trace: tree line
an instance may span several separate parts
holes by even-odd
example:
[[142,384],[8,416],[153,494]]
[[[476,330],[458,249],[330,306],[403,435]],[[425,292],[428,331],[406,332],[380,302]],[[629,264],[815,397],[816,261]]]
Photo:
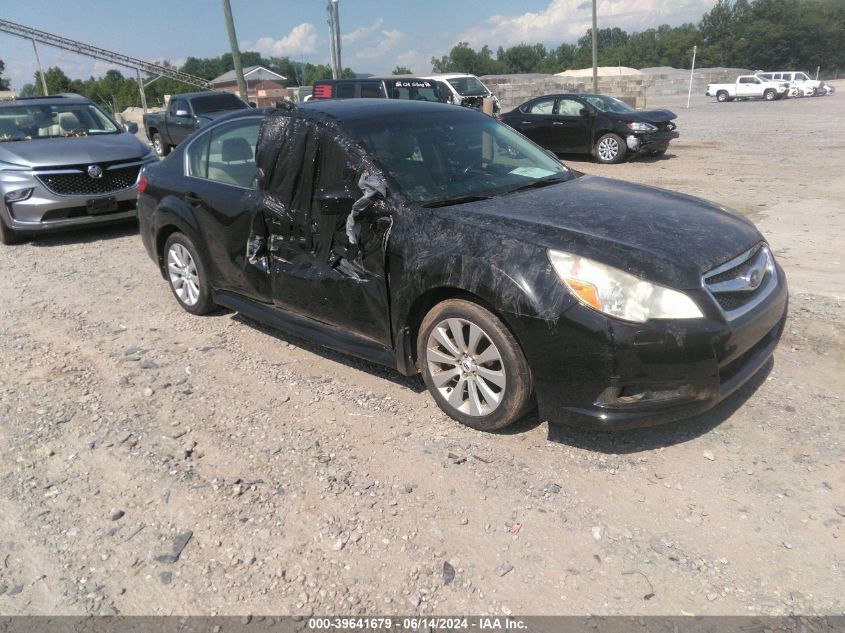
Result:
[[[720,0],[702,17],[698,24],[689,23],[674,27],[667,25],[632,33],[616,27],[597,29],[598,65],[640,68],[663,66],[691,68],[693,46],[698,46],[696,65],[700,67],[738,67],[756,69],[779,69],[814,70],[819,65],[829,77],[845,69],[845,2],[838,0]],[[522,44],[505,49],[500,46],[494,53],[488,44],[475,51],[466,41],[456,44],[446,56],[430,59],[434,72],[465,72],[478,75],[524,73],[558,73],[566,70],[592,66],[592,28],[574,44],[563,43],[554,49],[541,44]]]
[[[845,70],[845,0],[718,0],[714,7],[702,16],[698,24],[666,25],[631,33],[617,27],[603,28],[597,31],[599,66],[658,67],[690,68],[693,45],[698,47],[696,66],[701,67],[725,66],[758,69],[791,69],[812,71],[819,65],[826,78]],[[567,69],[590,67],[592,32],[588,31],[576,44],[564,43],[548,49],[544,44],[521,44],[507,48],[500,47],[494,52],[487,44],[476,51],[465,42],[456,44],[448,54],[431,60],[433,72],[463,72],[478,75],[522,73],[557,73]],[[115,111],[141,103],[136,78],[124,76],[119,70],[109,70],[103,77],[72,81],[58,66],[45,70],[48,93],[76,92]],[[243,66],[261,65],[286,77],[287,86],[312,85],[315,80],[332,78],[329,65],[298,62],[286,57],[265,57],[254,51],[241,52]],[[207,58],[189,57],[178,70],[209,80],[234,69],[231,53]],[[196,89],[192,86],[167,78],[145,77],[147,103],[154,107],[163,103],[163,96]],[[25,85],[19,93],[23,96],[42,95],[40,76],[36,71],[33,83]],[[1,77],[5,66],[0,59],[0,90],[7,88],[8,82]],[[411,68],[396,66],[393,74],[412,74]],[[352,69],[345,68],[342,76],[351,78],[356,76]]]

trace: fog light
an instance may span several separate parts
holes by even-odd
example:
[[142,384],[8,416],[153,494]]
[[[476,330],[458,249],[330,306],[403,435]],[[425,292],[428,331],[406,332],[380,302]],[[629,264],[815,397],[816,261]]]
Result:
[[30,196],[34,188],[27,188],[9,192],[5,196],[5,202],[8,204],[25,200],[30,197]]
[[638,151],[640,143],[640,139],[633,135],[629,135],[626,139],[627,147],[632,151]]

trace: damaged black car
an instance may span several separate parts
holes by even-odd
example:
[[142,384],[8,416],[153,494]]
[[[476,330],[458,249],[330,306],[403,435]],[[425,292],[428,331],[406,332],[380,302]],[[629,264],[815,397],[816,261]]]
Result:
[[232,114],[197,132],[165,160],[146,169],[141,180],[138,209],[143,243],[183,309],[199,315],[221,306],[290,333],[423,379],[435,401],[448,415],[473,428],[491,431],[508,425],[536,406],[541,419],[613,429],[668,422],[706,410],[739,388],[768,361],[781,335],[787,310],[787,282],[764,239],[751,223],[711,203],[682,194],[576,173],[506,125],[473,110],[432,103],[363,99],[312,103],[288,110],[252,110]]
[[595,94],[560,94],[539,97],[526,102],[509,112],[500,116],[501,120],[543,147],[558,154],[591,153],[599,163],[617,163],[637,154],[664,155],[671,140],[679,137],[674,121],[676,114],[668,110],[638,110],[614,97]]

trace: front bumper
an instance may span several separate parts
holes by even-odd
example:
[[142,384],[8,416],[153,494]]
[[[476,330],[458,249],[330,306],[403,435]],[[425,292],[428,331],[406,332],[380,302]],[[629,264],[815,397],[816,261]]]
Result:
[[653,321],[643,324],[628,323],[608,318],[579,304],[566,311],[551,329],[548,322],[522,318],[515,327],[531,367],[540,415],[549,421],[608,430],[620,430],[667,423],[704,412],[729,396],[755,375],[771,357],[783,330],[787,313],[788,293],[784,274],[778,267],[779,285],[754,311],[728,322],[715,316],[691,321]]
[[[39,177],[46,172],[30,171],[8,171],[0,174],[0,219],[11,229],[25,234],[104,224],[136,218],[137,185],[139,176],[128,186],[115,191],[93,194],[64,195],[49,189]],[[7,203],[4,194],[22,189],[32,189],[31,193],[26,199]]]
[[661,131],[649,133],[628,133],[625,139],[629,151],[634,153],[648,150],[661,149],[668,147],[670,141],[679,137],[679,132],[672,130],[670,131]]

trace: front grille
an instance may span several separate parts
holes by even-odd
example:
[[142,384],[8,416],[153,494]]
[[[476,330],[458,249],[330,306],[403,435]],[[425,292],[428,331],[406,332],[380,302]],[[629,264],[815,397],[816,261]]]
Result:
[[704,285],[729,319],[735,318],[751,310],[770,294],[777,285],[777,275],[773,258],[768,248],[761,244],[705,274],[703,278]]
[[130,165],[132,166],[103,168],[102,178],[93,178],[87,174],[87,166],[80,168],[78,172],[72,173],[46,173],[37,176],[47,189],[56,194],[65,196],[104,195],[127,189],[133,186],[137,181],[141,165]]

